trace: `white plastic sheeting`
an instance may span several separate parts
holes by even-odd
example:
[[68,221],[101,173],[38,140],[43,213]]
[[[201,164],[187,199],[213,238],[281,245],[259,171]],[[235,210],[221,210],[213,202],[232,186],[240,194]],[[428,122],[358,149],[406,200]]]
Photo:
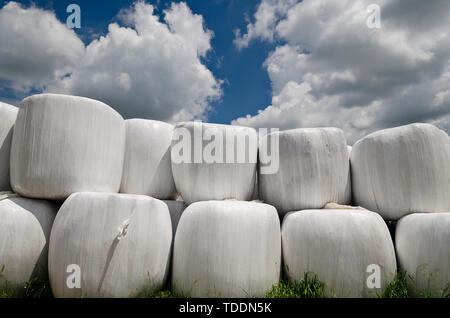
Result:
[[[256,130],[252,128],[227,125],[211,124],[196,122],[186,122],[175,125],[172,146],[172,170],[177,190],[187,204],[199,201],[231,199],[244,200],[250,200],[253,194],[256,175],[256,168],[258,147]],[[185,157],[180,159],[177,157]]]
[[[49,252],[49,275],[54,297],[79,297],[83,295],[89,297],[127,297],[136,295],[142,292],[154,292],[162,287],[167,276],[170,262],[170,251],[172,240],[172,227],[168,207],[161,201],[147,196],[137,195],[84,192],[73,194],[65,201],[57,215],[51,234]],[[75,263],[81,271],[81,281],[80,288],[69,288],[66,283],[68,276],[67,267]]]
[[13,126],[15,122],[18,110],[18,108],[11,105],[0,102],[0,191],[5,191],[11,189],[10,182],[10,155],[11,143],[13,131]]
[[385,219],[396,220],[407,214],[417,212],[446,212],[450,210],[450,139],[445,132],[429,124],[412,124],[408,125],[379,131],[369,135],[358,141],[353,147],[351,154],[351,158],[353,193],[355,204],[360,205],[373,211],[379,212]]
[[442,297],[445,289],[450,285],[450,212],[446,213],[418,213],[409,215],[404,217],[398,222],[396,227],[395,242],[399,266],[412,276],[412,280],[408,280],[410,292],[416,296],[427,295],[437,297]]
[[[266,174],[258,173],[259,195],[261,200],[276,207],[279,213],[283,216],[286,212],[314,208],[322,208],[327,202],[335,202],[341,204],[350,203],[351,193],[348,152],[345,138],[342,130],[335,128],[309,128],[307,129],[297,129],[272,133],[262,138],[259,143],[260,151],[266,152],[271,138],[279,138],[279,168],[277,172],[272,174]],[[270,149],[275,152],[278,149]]]
[[64,199],[72,193],[80,191],[111,192],[118,192],[122,175],[125,140],[125,126],[123,118],[114,110],[101,102],[85,98],[72,96],[51,94],[33,95],[23,100],[21,104],[14,129],[11,152],[11,185],[15,192],[28,197],[55,199]]
[[5,282],[9,292],[13,292],[17,296],[23,295],[25,283],[34,278],[47,279],[48,241],[49,241],[51,228],[58,209],[58,205],[42,200],[31,199],[19,197],[15,195],[3,194],[0,197],[0,270],[3,266],[3,270],[0,274],[0,286],[5,287]]
[[172,199],[175,195],[175,185],[173,180],[170,155],[170,147],[172,138],[173,126],[164,122],[152,120],[136,119],[125,120],[126,128],[126,138],[124,167],[120,192],[123,193],[148,195],[160,199]]
[[177,294],[193,297],[262,297],[273,285],[278,283],[280,272],[281,248],[279,219],[275,208],[269,205],[261,203],[237,201],[206,201],[193,203],[184,212],[179,223],[174,246],[173,272],[172,285]]
[[[290,281],[300,281],[306,272],[312,272],[318,275],[319,280],[326,284],[326,292],[327,296],[350,297],[371,297],[381,292],[389,281],[394,278],[396,271],[396,261],[393,243],[388,229],[382,218],[376,213],[364,210],[305,210],[286,214],[282,226],[282,239],[283,261],[285,272]],[[375,285],[368,286],[367,282],[373,270],[372,264],[378,265],[380,271],[379,288]]]

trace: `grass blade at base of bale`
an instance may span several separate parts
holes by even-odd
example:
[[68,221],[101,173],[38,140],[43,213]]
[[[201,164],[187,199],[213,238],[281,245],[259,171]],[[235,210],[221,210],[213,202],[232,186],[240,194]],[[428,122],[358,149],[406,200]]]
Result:
[[305,273],[302,280],[296,283],[287,282],[282,280],[278,285],[273,285],[272,290],[268,292],[265,296],[267,298],[325,298],[325,284],[321,282],[316,274],[308,272],[309,273]]

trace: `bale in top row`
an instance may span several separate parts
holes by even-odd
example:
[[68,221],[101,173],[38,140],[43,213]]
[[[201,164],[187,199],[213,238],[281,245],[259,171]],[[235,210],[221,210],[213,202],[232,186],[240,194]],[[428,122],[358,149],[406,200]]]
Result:
[[29,97],[23,100],[20,107],[14,129],[11,151],[11,186],[15,192],[27,197],[54,199],[66,199],[71,193],[89,190],[99,192],[118,192],[121,180],[124,156],[125,138],[125,126],[123,118],[114,110],[105,104],[91,99],[63,95],[43,94]]
[[[139,119],[125,120],[110,107],[98,101],[80,97],[50,94],[41,94],[26,98],[19,109],[12,139],[10,176],[12,189],[23,196],[50,199],[65,199],[72,193],[85,191],[139,194],[149,195],[159,199],[172,199],[177,191],[188,204],[198,201],[231,199],[252,200],[257,183],[259,188],[259,199],[276,207],[281,216],[290,211],[321,208],[329,202],[350,204],[352,189],[354,203],[379,213],[386,219],[396,219],[413,212],[450,212],[450,139],[446,133],[429,124],[416,124],[379,131],[360,140],[349,150],[343,132],[336,128],[297,129],[272,133],[259,138],[254,128],[193,122],[181,123],[175,126],[157,121]],[[8,191],[9,139],[17,110],[0,104],[2,118],[0,136],[3,145],[0,151],[0,185]],[[349,161],[349,151],[351,157],[351,175]]]
[[450,212],[450,138],[445,132],[429,124],[413,124],[404,126],[382,130],[371,134],[356,142],[351,151],[351,158],[354,203],[379,213],[386,219],[397,220],[403,216],[411,213]]
[[11,143],[13,132],[13,128],[16,118],[18,110],[16,107],[0,102],[0,191],[7,191],[11,190],[10,183],[10,153]]
[[[259,164],[258,179],[260,199],[276,207],[279,213],[308,208],[322,208],[327,202],[349,203],[351,195],[348,152],[343,132],[335,128],[298,129],[284,132],[276,132],[260,138],[259,145],[256,132],[253,128],[233,126],[195,123],[190,122],[179,124],[175,127],[172,145],[172,167],[176,188],[187,203],[199,201],[228,199],[251,200],[255,184],[258,150],[259,148]],[[271,165],[266,174],[262,166]]]

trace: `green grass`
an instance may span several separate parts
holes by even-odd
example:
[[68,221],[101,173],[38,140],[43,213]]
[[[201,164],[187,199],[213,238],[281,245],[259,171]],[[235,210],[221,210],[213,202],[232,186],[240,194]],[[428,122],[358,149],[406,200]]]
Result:
[[36,278],[34,278],[26,282],[23,287],[23,291],[17,294],[16,288],[12,288],[12,286],[9,286],[7,281],[1,279],[6,265],[0,265],[0,298],[53,298],[49,281]]
[[3,264],[1,265],[0,266],[0,298],[10,298],[14,297],[14,295],[12,289],[8,286],[8,282],[7,281],[3,281],[1,280],[5,267],[5,265]]
[[0,298],[36,298],[40,299],[45,298],[53,298],[50,286],[48,281],[35,278],[25,283],[23,293],[16,293],[13,289],[8,286],[7,282],[3,282],[0,287]]
[[381,295],[376,295],[380,298],[408,298],[409,294],[407,286],[408,280],[412,280],[412,278],[404,271],[398,271],[398,272],[395,277],[392,281],[388,283],[385,289],[382,293]]
[[[313,273],[305,273],[302,280],[297,283],[291,283],[285,280],[281,280],[279,284],[273,285],[271,290],[264,296],[267,298],[326,298],[325,291],[326,285],[320,281],[318,276]],[[418,292],[411,290],[411,286],[414,286],[413,278],[404,271],[399,270],[394,279],[388,283],[382,293],[377,295],[378,298],[431,298],[437,296],[426,292]],[[450,298],[450,282],[441,294],[436,297]]]
[[[273,285],[272,288],[264,297],[269,298],[326,298],[325,291],[326,285],[322,282],[316,274],[310,272],[304,274],[303,278],[297,283],[292,283],[282,279],[277,285]],[[389,282],[381,294],[376,295],[380,298],[427,298],[434,297],[430,294],[424,293],[415,293],[411,288],[414,284],[410,275],[403,271],[399,271],[393,280]],[[26,298],[35,298],[40,299],[53,297],[50,286],[49,281],[35,278],[27,282],[24,286],[24,292],[19,295],[14,294],[13,290],[5,281],[0,283],[0,298],[13,298],[17,297]],[[170,289],[165,289],[157,292],[151,291],[143,291],[136,295],[137,298],[181,298]],[[442,293],[441,297],[450,298],[450,282]],[[0,266],[0,278],[3,271]]]
[[25,291],[24,298],[53,298],[53,297],[49,281],[36,278],[29,280],[25,285]]
[[381,298],[436,298],[434,297],[450,298],[450,282],[444,290],[443,290],[441,295],[437,295],[426,291],[419,292],[415,290],[413,286],[415,286],[414,281],[411,275],[408,275],[404,270],[399,270],[393,280],[389,282],[382,294],[377,296]]
[[162,291],[152,292],[144,292],[140,293],[135,297],[138,298],[178,298],[174,293],[173,291],[169,290],[160,290]]
[[444,290],[442,296],[444,298],[450,298],[450,282]]
[[278,284],[272,286],[272,290],[268,292],[265,296],[267,298],[325,298],[325,284],[321,282],[316,274],[312,273],[305,273],[302,280],[296,283],[291,283],[283,280]]
[[4,283],[2,283],[0,287],[0,298],[12,298],[14,297],[14,293],[11,291],[6,282]]

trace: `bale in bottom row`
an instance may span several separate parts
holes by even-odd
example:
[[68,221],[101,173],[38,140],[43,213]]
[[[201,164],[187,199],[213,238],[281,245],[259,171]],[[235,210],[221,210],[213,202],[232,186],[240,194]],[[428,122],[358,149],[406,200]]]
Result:
[[[380,293],[396,272],[395,252],[386,226],[378,214],[364,210],[305,210],[287,214],[283,222],[281,235],[277,214],[272,206],[260,203],[235,201],[212,201],[195,203],[185,210],[182,202],[170,201],[163,202],[146,196],[116,194],[78,193],[71,196],[61,208],[54,222],[50,241],[49,264],[50,280],[55,297],[130,297],[144,291],[150,293],[161,289],[167,277],[171,257],[172,231],[179,219],[173,259],[173,288],[177,295],[196,297],[248,297],[263,296],[280,279],[281,237],[283,249],[284,270],[290,282],[298,282],[305,272],[314,271],[325,284],[327,296],[352,297],[369,297]],[[24,283],[34,277],[45,278],[49,234],[58,206],[42,200],[3,196],[0,200],[0,243],[0,258],[5,268],[0,278],[19,295],[23,290]],[[400,267],[413,276],[408,288],[416,294],[441,296],[449,281],[450,213],[416,214],[404,217],[397,225],[396,245]],[[81,288],[69,289],[67,267],[73,263],[80,267]],[[367,286],[368,268],[371,264],[378,265],[381,271],[379,289]]]
[[[388,229],[382,218],[376,213],[365,210],[333,210],[305,210],[287,214],[283,221],[282,232],[283,258],[285,270],[288,279],[293,282],[297,282],[307,272],[314,272],[326,286],[326,291],[327,296],[350,297],[371,297],[382,291],[389,281],[394,278],[396,271],[396,261],[393,243]],[[379,284],[370,285],[366,283],[373,265],[376,270],[380,269]]]
[[280,276],[281,249],[280,225],[276,209],[269,205],[261,203],[238,201],[205,201],[192,204],[184,211],[179,223],[175,239],[172,278],[172,284],[176,294],[191,297],[260,297],[270,290],[273,284],[277,284]]
[[435,297],[442,297],[445,293],[450,294],[450,213],[419,213],[406,216],[398,222],[396,230],[396,249],[400,267],[407,271],[412,279],[408,281],[409,289],[414,296],[424,295]]
[[[51,286],[55,297],[79,297],[83,295],[90,297],[129,297],[144,292],[150,293],[161,289],[168,274],[172,236],[172,227],[168,207],[161,201],[147,196],[135,195],[90,193],[73,193],[63,204],[57,216],[52,230],[49,251],[49,271]],[[81,272],[81,288],[69,288],[66,283],[68,275],[67,269],[70,264],[78,265]]]
[[15,296],[21,296],[25,291],[24,287],[27,282],[33,279],[48,279],[47,266],[48,244],[51,230],[54,219],[58,210],[58,205],[47,201],[34,199],[23,198],[13,194],[4,194],[0,196],[0,288],[4,289]]

